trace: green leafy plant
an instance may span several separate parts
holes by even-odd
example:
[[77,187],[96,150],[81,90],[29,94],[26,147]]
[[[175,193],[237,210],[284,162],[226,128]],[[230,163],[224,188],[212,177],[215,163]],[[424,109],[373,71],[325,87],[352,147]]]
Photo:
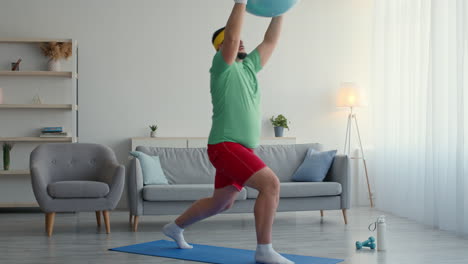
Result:
[[151,131],[155,132],[158,128],[158,126],[156,125],[151,125],[149,126],[151,130]]
[[289,127],[288,124],[290,124],[286,117],[281,114],[276,117],[276,119],[273,115],[270,119],[271,122],[274,127],[283,127],[288,129],[289,131]]
[[13,146],[13,145],[8,143],[4,143],[3,146],[3,164],[4,170],[9,170],[10,164],[10,152]]

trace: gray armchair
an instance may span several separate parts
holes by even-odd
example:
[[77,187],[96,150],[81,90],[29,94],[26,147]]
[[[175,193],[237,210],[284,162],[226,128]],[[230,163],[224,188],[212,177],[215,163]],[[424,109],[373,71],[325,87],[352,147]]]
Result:
[[106,232],[110,233],[109,211],[116,207],[121,197],[124,185],[125,167],[117,162],[114,152],[108,147],[96,144],[78,143],[53,143],[41,145],[34,149],[30,157],[30,166],[33,190],[39,206],[46,214],[46,229],[48,236],[51,236],[56,212],[84,212],[95,211],[98,226],[100,226],[102,211],[106,228]]

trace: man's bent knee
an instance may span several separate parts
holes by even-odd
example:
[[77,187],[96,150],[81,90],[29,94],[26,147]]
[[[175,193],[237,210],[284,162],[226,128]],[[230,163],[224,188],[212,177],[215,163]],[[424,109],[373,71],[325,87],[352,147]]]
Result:
[[271,181],[267,182],[264,187],[259,190],[261,192],[267,193],[272,195],[279,196],[280,188],[280,184],[278,179],[275,174],[275,176],[273,177],[271,177]]
[[212,199],[213,205],[213,209],[216,213],[220,213],[229,209],[233,206],[234,201],[235,201],[238,194],[238,192],[236,188],[232,186],[228,186],[223,190],[217,190],[211,199]]
[[221,201],[217,201],[215,204],[214,209],[216,212],[217,213],[221,213],[225,211],[230,209],[233,206],[234,202],[235,201],[227,201],[223,202]]
[[270,169],[270,168],[266,167],[265,168],[259,171],[253,175],[252,176],[246,183],[247,186],[257,189],[259,192],[266,193],[277,196],[279,196],[280,187],[280,183],[278,178],[274,172]]
[[230,201],[232,202],[227,203],[223,210],[224,211],[229,210],[234,205],[234,201]]

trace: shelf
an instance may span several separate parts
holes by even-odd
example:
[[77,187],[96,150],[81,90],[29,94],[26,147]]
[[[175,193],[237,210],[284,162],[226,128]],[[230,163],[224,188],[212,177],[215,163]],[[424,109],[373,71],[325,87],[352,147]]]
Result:
[[77,105],[67,104],[0,104],[0,109],[53,109],[72,110],[77,109]]
[[40,206],[36,203],[0,203],[0,208],[25,208],[34,207],[38,207]]
[[33,137],[32,137],[0,137],[0,142],[72,142],[73,138],[72,137],[56,138]]
[[57,77],[72,78],[76,76],[77,75],[72,72],[60,71],[57,72],[53,71],[0,71],[0,76],[37,76],[41,77],[44,76],[53,77]]
[[[66,65],[61,71],[47,71],[47,68],[39,67],[21,67],[21,71],[11,71],[10,62],[0,67],[0,81],[9,81],[14,88],[34,88],[39,84],[39,88],[54,84],[53,88],[64,89],[58,92],[66,92],[66,100],[54,101],[48,101],[43,104],[36,104],[29,100],[12,100],[0,105],[0,116],[7,115],[24,114],[28,119],[35,118],[35,113],[40,114],[42,119],[57,122],[57,118],[62,119],[66,126],[71,126],[66,137],[40,137],[39,127],[29,124],[28,128],[23,128],[17,133],[7,134],[7,125],[0,125],[4,129],[0,129],[0,145],[5,142],[17,145],[22,155],[25,163],[26,163],[30,153],[29,147],[41,144],[72,144],[78,141],[78,56],[78,48],[77,41],[66,35],[58,38],[41,37],[40,35],[26,36],[0,36],[0,48],[7,53],[31,53],[33,62],[42,64],[46,57],[42,57],[39,48],[42,43],[59,42],[72,46],[71,62]],[[23,186],[17,186],[18,183],[31,185],[31,172],[27,166],[14,167],[7,171],[0,165],[0,198],[0,210],[27,210],[22,208],[31,208],[36,211],[39,206],[35,199],[25,197],[33,197],[30,188],[25,190]],[[24,125],[21,120],[13,119],[13,123],[9,125],[12,130],[15,126]],[[18,96],[23,95],[22,91],[16,91]],[[55,94],[55,90],[51,90],[49,94]],[[6,184],[13,180],[15,184]],[[15,197],[10,196],[12,192]]]
[[72,42],[72,39],[58,39],[38,38],[0,38],[0,43],[32,43],[51,42]]
[[10,170],[4,171],[6,170],[0,170],[0,176],[11,175],[30,175],[30,171],[28,170]]
[[[134,137],[129,139],[134,140],[188,140],[193,139],[191,140],[198,139],[209,139],[206,137]],[[262,137],[259,139],[264,140],[277,140],[292,139],[296,139],[296,137]]]

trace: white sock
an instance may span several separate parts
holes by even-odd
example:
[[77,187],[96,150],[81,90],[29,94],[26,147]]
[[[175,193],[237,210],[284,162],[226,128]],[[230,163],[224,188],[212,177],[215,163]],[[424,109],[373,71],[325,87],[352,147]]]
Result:
[[257,249],[255,254],[255,258],[256,262],[260,263],[269,264],[293,264],[295,263],[285,258],[278,253],[274,250],[271,243],[269,244],[259,244],[257,245]]
[[163,233],[167,236],[173,239],[177,243],[179,248],[184,249],[190,249],[194,247],[190,245],[185,241],[183,234],[184,229],[179,227],[175,222],[170,222],[172,223],[166,224],[163,228]]

